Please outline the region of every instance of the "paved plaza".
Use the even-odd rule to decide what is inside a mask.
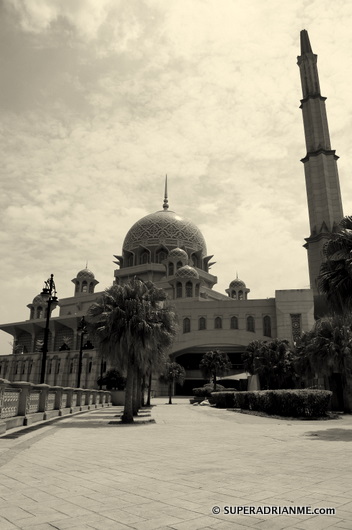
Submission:
[[[265,418],[202,406],[192,406],[187,399],[176,398],[172,406],[166,404],[166,398],[154,399],[152,408],[143,411],[136,425],[120,425],[115,423],[121,407],[104,408],[52,422],[30,431],[10,431],[0,438],[0,529],[56,529],[143,530],[166,529],[183,530],[218,529],[299,529],[352,528],[352,420],[350,416],[328,421],[305,421]],[[336,515],[281,515],[257,513],[236,515],[223,513],[240,506],[252,507],[269,506],[283,507],[308,506],[313,508],[336,508]]]

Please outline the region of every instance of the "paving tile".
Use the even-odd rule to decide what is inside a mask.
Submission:
[[[199,530],[236,528],[289,529],[352,528],[352,478],[348,463],[352,457],[352,445],[345,444],[341,451],[341,442],[318,440],[308,433],[331,429],[331,422],[304,422],[255,417],[207,407],[192,407],[183,398],[176,398],[176,407],[165,406],[164,398],[155,400],[156,405],[151,412],[157,423],[148,425],[107,427],[106,423],[116,415],[116,409],[93,411],[79,418],[66,417],[46,431],[44,427],[34,434],[12,441],[0,438],[0,515],[5,517],[0,522],[0,530],[36,528],[116,530],[147,529]],[[220,506],[294,505],[329,506],[338,508],[335,516],[237,516],[211,516],[211,507]],[[333,421],[335,427],[352,428],[352,416]]]

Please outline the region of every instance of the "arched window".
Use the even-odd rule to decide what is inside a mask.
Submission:
[[[230,322],[230,328],[233,329],[238,329],[238,318],[236,316],[232,316]]]
[[[37,318],[43,318],[43,309],[40,305],[37,309]]]
[[[82,283],[82,292],[85,293],[89,290],[88,289],[87,281],[84,280]]]
[[[238,298],[239,300],[243,300],[243,292],[241,289],[238,293]]]
[[[199,320],[199,330],[205,330],[206,328],[206,319],[204,317],[200,317]]]
[[[91,373],[92,369],[92,362],[90,359],[88,367],[88,372]]]
[[[183,266],[182,262],[180,261],[178,261],[176,266],[177,270]]]
[[[215,328],[216,329],[222,329],[222,318],[220,317],[216,317],[214,322]]]
[[[271,337],[271,320],[270,316],[266,315],[263,319],[263,335],[269,337]]]
[[[79,292],[79,288],[80,284],[78,280],[77,282],[76,280],[75,285],[76,283],[75,288],[75,292]]]
[[[233,291],[232,293],[232,297],[233,299],[237,299],[237,295],[236,291]]]
[[[177,282],[176,285],[176,298],[181,298],[182,296],[182,286],[181,282]]]
[[[127,259],[127,265],[128,267],[132,267],[133,265],[133,256],[134,255],[130,254]]]
[[[157,263],[161,263],[166,259],[167,255],[165,251],[164,250],[160,250],[157,252],[156,259]]]
[[[189,318],[184,318],[183,323],[183,333],[187,333],[191,331],[191,322]]]
[[[199,285],[198,283],[195,287],[195,295],[196,297],[199,296],[199,288],[200,290]]]
[[[57,373],[59,374],[60,372],[60,358],[57,363],[57,367],[56,372]]]
[[[255,332],[255,322],[253,316],[248,316],[247,319],[247,331],[251,332]]]
[[[174,273],[174,264],[170,262],[168,266],[168,272],[169,276],[172,276]]]
[[[34,317],[34,310],[33,306],[30,310],[30,319],[33,319]]]
[[[89,286],[89,293],[93,293],[94,291],[94,284],[92,281]]]
[[[144,264],[148,263],[148,259],[149,255],[147,251],[143,251],[141,255],[140,256],[140,264]]]
[[[192,297],[193,295],[193,287],[192,282],[188,281],[186,284],[186,297]]]

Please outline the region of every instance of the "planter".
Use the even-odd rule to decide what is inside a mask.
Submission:
[[[125,401],[125,391],[123,390],[112,390],[111,393],[112,401],[112,405],[124,405]]]

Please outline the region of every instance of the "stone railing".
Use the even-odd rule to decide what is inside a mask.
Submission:
[[[11,382],[0,378],[0,434],[2,434],[8,429],[30,425],[35,422],[46,420],[56,417],[76,412],[89,410],[112,405],[111,392],[93,389],[87,389],[55,386],[51,386],[44,384],[35,384],[23,381]]]

